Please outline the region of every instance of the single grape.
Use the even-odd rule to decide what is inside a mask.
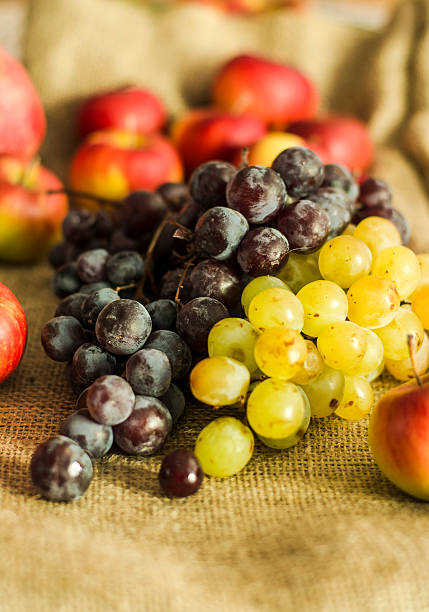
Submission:
[[[171,376],[173,380],[184,377],[188,372],[191,366],[192,360],[192,355],[189,347],[185,341],[175,332],[168,330],[158,330],[151,333],[145,345],[145,349],[156,349],[166,354],[170,362],[171,368]]]
[[[68,437],[60,435],[49,439],[39,445],[32,456],[30,464],[30,472],[33,483],[43,497],[51,501],[68,502],[78,499],[87,489],[92,481],[93,469],[90,457],[81,447]]]
[[[102,347],[112,353],[118,355],[126,355],[134,353],[142,347],[151,333],[152,325],[151,319],[149,314],[143,305],[134,300],[120,299],[107,304],[100,313],[97,319],[95,328],[97,339]]]
[[[86,251],[79,255],[77,262],[77,273],[83,283],[91,283],[106,280],[106,262],[109,255],[108,250],[100,248]]]
[[[123,251],[110,255],[107,260],[106,266],[107,278],[116,287],[135,283],[143,277],[145,266],[142,256],[138,252],[130,250],[132,251]]]
[[[88,452],[95,458],[100,458],[108,453],[113,443],[113,431],[111,426],[99,423],[92,419],[90,413],[86,408],[82,408],[68,417],[61,426],[59,433],[73,440],[83,449]]]
[[[241,318],[230,317],[221,320],[214,325],[210,331],[208,338],[208,353],[210,357],[219,356],[224,356],[229,357],[244,364],[251,374],[257,370],[257,366],[254,355],[255,344],[259,334],[249,322]]]
[[[250,374],[246,367],[241,363],[228,357],[220,356],[205,358],[195,365],[190,374],[190,386],[192,393],[197,400],[203,403],[216,407],[230,405],[245,398],[250,381]]]
[[[279,231],[270,227],[259,227],[252,230],[245,236],[241,242],[237,252],[237,261],[242,270],[251,276],[255,277],[263,275],[273,275],[277,273],[286,262],[289,254],[289,244],[287,238]]]
[[[376,329],[375,331],[382,342],[384,350],[384,356],[389,359],[402,360],[409,357],[409,352],[408,337],[412,335],[414,343],[414,348],[417,352],[423,342],[424,334],[423,324],[415,313],[404,308],[399,308],[391,322],[385,326]]]
[[[381,251],[388,247],[401,245],[402,241],[399,232],[394,224],[387,219],[377,216],[370,216],[365,218],[357,224],[354,236],[364,242],[370,249],[374,260]]]
[[[254,438],[250,429],[240,421],[232,417],[221,417],[208,424],[200,433],[196,441],[194,452],[201,465],[203,472],[209,476],[220,477],[227,477],[232,476],[242,470],[252,457],[254,446]]]
[[[145,233],[152,232],[165,216],[168,210],[166,202],[158,193],[142,190],[131,193],[125,197],[122,203],[122,212],[124,221],[128,235],[133,238],[138,238]]]
[[[151,317],[152,323],[152,331],[161,330],[166,330],[175,331],[176,327],[177,309],[177,305],[173,300],[167,299],[158,299],[144,306]]]
[[[189,279],[192,289],[192,298],[208,297],[215,299],[224,304],[226,308],[231,309],[235,307],[240,299],[242,288],[241,281],[238,274],[225,264],[214,260],[209,259],[201,261],[197,264],[190,274]]]
[[[71,370],[72,379],[83,389],[91,385],[95,380],[101,376],[109,374],[115,374],[117,365],[116,359],[113,355],[94,344],[90,343],[85,343],[80,346],[73,355]]]
[[[348,196],[343,190],[332,187],[322,187],[307,198],[315,203],[328,215],[330,223],[330,230],[327,238],[330,239],[341,234],[350,222],[352,217],[351,212],[352,205]]]
[[[182,391],[175,384],[171,384],[166,394],[165,394],[159,398],[162,403],[166,406],[172,416],[173,426],[175,426],[183,414],[185,410],[186,404],[185,397]]]
[[[78,347],[85,343],[85,335],[83,327],[78,320],[71,316],[58,316],[45,323],[41,331],[41,341],[46,354],[55,361],[64,362],[69,361],[73,356]]]
[[[205,210],[218,205],[224,205],[226,202],[226,188],[229,181],[236,172],[236,168],[231,164],[225,161],[215,160],[204,163],[197,167],[194,171],[189,181],[189,189],[192,199],[199,205],[201,209]]]
[[[69,263],[75,260],[78,256],[80,251],[78,247],[64,240],[55,244],[50,250],[48,256],[50,265],[55,269],[59,268],[64,264]]]
[[[358,279],[369,274],[372,266],[372,255],[370,250],[364,242],[352,235],[341,235],[330,240],[323,245],[320,251],[318,264],[320,272],[324,279],[334,282],[342,288],[348,288]]]
[[[376,216],[390,221],[395,226],[399,233],[402,241],[402,244],[407,245],[410,238],[410,227],[405,217],[397,210],[391,207],[387,207],[383,205],[375,205],[377,206],[364,207],[354,212],[352,219],[352,222],[357,225],[365,218]],[[385,246],[394,246],[394,244],[389,244]]]
[[[264,330],[271,327],[281,327],[290,328],[301,332],[304,322],[304,310],[301,303],[293,293],[283,288],[269,288],[258,293],[250,302],[248,313],[248,317],[253,326],[260,331]]]
[[[384,181],[380,179],[369,177],[362,182],[360,186],[359,195],[358,199],[361,204],[366,207],[380,206],[390,207],[392,202],[392,193],[388,184]]]
[[[410,296],[416,289],[419,283],[421,276],[421,271],[418,258],[412,250],[404,246],[399,246],[387,247],[377,255],[373,263],[372,270],[372,274],[377,276],[386,278],[395,283],[400,299],[404,300]]]
[[[112,426],[120,423],[127,419],[134,407],[135,401],[134,391],[128,382],[122,378],[116,375],[106,375],[96,379],[89,388],[86,401],[88,410],[92,418],[99,423]]]
[[[318,336],[317,346],[325,363],[332,368],[347,371],[358,366],[359,362],[363,359],[367,346],[367,337],[365,330],[350,321],[341,321],[325,326]]]
[[[63,265],[57,269],[52,279],[52,286],[54,293],[57,297],[62,298],[74,293],[79,292],[82,283],[77,271],[77,266],[76,262],[70,262]]]
[[[166,354],[159,350],[151,348],[143,348],[128,359],[126,365],[126,378],[129,383],[136,394],[159,397],[167,393],[171,383],[172,371],[170,361]]]
[[[311,282],[322,278],[318,265],[319,251],[305,255],[292,252],[289,254],[289,258],[285,266],[281,269],[277,275],[294,293],[297,293],[302,287]]]
[[[304,401],[304,413],[302,421],[300,425],[295,432],[281,439],[277,438],[269,438],[258,435],[258,439],[266,446],[273,449],[280,450],[292,447],[302,439],[306,432],[310,423],[311,415],[311,409],[309,401],[305,393],[300,386],[297,387],[301,394]]]
[[[207,354],[207,341],[210,330],[217,322],[229,316],[227,308],[218,300],[208,297],[200,297],[192,300],[185,305],[178,313],[176,324],[177,330],[179,334],[193,351],[204,354]]]
[[[289,243],[290,249],[299,254],[306,254],[311,253],[319,249],[326,240],[331,230],[331,225],[328,214],[319,206],[309,200],[301,200],[283,208],[280,212],[277,219],[277,226],[280,231],[287,239]]]
[[[299,385],[307,384],[317,379],[323,371],[324,367],[324,363],[319,351],[313,342],[309,340],[305,340],[307,351],[303,366],[298,371],[290,380],[296,384]]]
[[[159,474],[159,481],[163,490],[168,496],[175,497],[186,497],[195,493],[200,488],[203,478],[203,472],[200,464],[197,458],[191,451],[185,450],[175,450],[164,457],[161,466]]]
[[[71,316],[78,320],[82,323],[81,316],[81,310],[82,304],[87,297],[87,294],[79,292],[68,295],[59,302],[55,311],[55,317],[62,316]]]
[[[415,372],[410,356],[402,360],[385,359],[385,366],[389,373],[397,380],[402,381],[414,380],[416,375],[422,375],[429,369],[429,340],[427,334],[424,333],[423,341],[419,349],[415,352],[414,356]]]
[[[280,176],[272,169],[262,166],[246,166],[235,173],[228,183],[226,191],[226,197],[228,205],[233,209],[238,210],[251,224],[262,225],[275,218],[285,203],[287,195],[285,185]]]
[[[303,384],[303,389],[310,403],[312,417],[321,418],[331,415],[338,407],[343,396],[345,383],[345,377],[343,372],[325,365],[320,375],[314,380],[307,384]]]
[[[231,257],[236,250],[249,229],[249,224],[245,217],[239,212],[230,208],[222,206],[216,206],[206,211],[199,219],[195,228],[195,243],[198,248],[203,254],[219,261],[224,261]]]
[[[359,376],[349,376],[345,375],[345,384],[343,397],[338,407],[335,412],[336,415],[347,420],[359,420],[366,416],[370,413],[374,402],[371,384],[363,377]]]
[[[179,211],[185,203],[189,201],[190,195],[188,185],[183,182],[165,182],[156,189],[156,191],[165,201],[170,209],[174,211]]]
[[[384,358],[384,351],[383,344],[377,334],[371,330],[365,328],[361,328],[365,331],[367,338],[367,345],[365,353],[361,361],[353,368],[347,370],[346,374],[350,376],[362,376],[367,377],[378,371],[378,369],[382,366]]]
[[[307,347],[305,341],[296,330],[279,327],[272,327],[262,332],[257,340],[255,347],[254,356],[257,364],[261,371],[267,376],[286,380],[291,378],[297,374],[303,366],[307,355]]]
[[[81,320],[86,327],[94,330],[96,321],[100,312],[107,304],[120,299],[117,292],[110,288],[103,288],[92,292],[86,296],[81,305]]]
[[[316,338],[328,324],[346,320],[348,308],[347,298],[343,290],[336,284],[328,280],[318,280],[307,284],[298,292],[296,296],[303,306],[304,312],[304,324],[302,330],[305,334]]]
[[[324,167],[319,157],[309,149],[304,147],[290,147],[278,155],[272,163],[272,167],[281,177],[286,185],[287,192],[292,198],[301,199],[316,191],[322,184],[324,177]]]
[[[161,449],[172,427],[172,418],[169,411],[159,399],[147,396],[137,395],[134,409],[126,420],[118,425],[114,426],[114,438],[117,445],[129,455],[138,455],[145,456],[154,454]]]
[[[253,279],[246,285],[242,293],[241,299],[241,303],[246,316],[248,315],[248,311],[251,300],[259,293],[264,290],[270,288],[282,288],[288,290],[288,286],[282,280],[275,276],[264,275]]]
[[[97,218],[95,213],[85,209],[77,209],[69,212],[64,219],[62,223],[62,232],[64,237],[67,242],[80,247],[88,245],[95,236],[96,234]]]
[[[338,164],[325,164],[324,169],[324,178],[321,187],[333,187],[341,189],[347,193],[351,202],[355,202],[359,193],[359,187],[348,168],[345,166]]]
[[[256,386],[248,398],[247,407],[247,417],[249,424],[257,435],[265,438],[282,440],[297,433],[303,422],[305,414],[305,401],[302,394],[297,386],[290,382],[273,378],[269,378]]]
[[[365,276],[354,282],[350,287],[347,293],[348,305],[348,318],[352,321],[363,327],[374,328],[382,327],[389,324],[395,315],[400,306],[400,299],[395,284],[391,281],[385,278],[377,276]]]

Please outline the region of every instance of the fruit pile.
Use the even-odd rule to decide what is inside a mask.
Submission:
[[[61,427],[60,435],[41,444],[32,457],[31,470],[34,483],[47,499],[69,501],[78,498],[89,485],[93,468],[86,452],[96,459],[107,453],[114,442],[123,452],[144,457],[158,452],[184,412],[189,389],[197,400],[212,407],[230,406],[234,416],[216,418],[197,436],[194,451],[176,451],[163,459],[159,481],[168,495],[183,496],[196,492],[204,474],[225,478],[240,471],[252,457],[255,435],[269,448],[284,449],[296,444],[306,432],[311,419],[335,415],[352,421],[367,416],[373,405],[371,382],[386,368],[400,381],[414,376],[409,349],[419,374],[429,366],[429,343],[423,328],[429,325],[426,302],[429,255],[415,255],[405,244],[409,233],[406,221],[391,205],[390,187],[380,179],[366,178],[359,187],[345,166],[323,163],[312,150],[293,146],[280,153],[270,167],[214,161],[200,165],[187,183],[166,183],[153,192],[136,190],[117,205],[107,203],[108,209],[70,211],[63,223],[64,240],[51,250],[54,293],[61,299],[54,316],[42,329],[42,343],[49,358],[66,363],[69,380],[78,395],[76,410]]]

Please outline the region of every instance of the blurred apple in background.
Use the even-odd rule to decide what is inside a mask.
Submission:
[[[38,95],[25,69],[16,59],[11,56],[0,46],[0,153],[31,158],[39,148],[45,136],[46,124],[44,111]]]
[[[247,161],[249,165],[259,165],[270,166],[279,153],[290,147],[297,146],[307,146],[305,140],[297,135],[284,132],[269,132],[254,144],[249,147],[247,157]],[[241,153],[235,156],[233,161],[237,165],[242,161],[241,157]]]
[[[18,365],[25,349],[27,333],[27,324],[25,315],[21,305],[18,300],[9,288],[0,282],[0,383],[12,373]]]
[[[12,262],[32,262],[42,256],[60,239],[62,222],[67,212],[68,206],[66,196],[62,194],[48,195],[45,191],[62,189],[62,184],[54,174],[37,162],[24,160],[24,159],[0,154],[0,260]]]
[[[119,130],[112,129],[91,133],[75,153],[71,164],[69,181],[71,188],[77,191],[83,191],[100,197],[119,200],[131,192],[138,190],[153,190],[165,182],[174,182],[181,181],[183,174],[182,162],[177,152],[169,140],[160,134],[149,134],[145,135]],[[85,200],[85,205],[90,205],[89,200]]]

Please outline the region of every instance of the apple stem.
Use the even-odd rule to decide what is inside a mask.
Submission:
[[[118,206],[121,204],[121,201],[107,198],[103,198],[91,193],[81,191],[77,191],[66,188],[60,189],[50,189],[45,192],[46,195],[54,195],[63,194],[68,196],[72,198],[76,198],[93,200],[102,205],[104,204]]]
[[[411,364],[418,386],[422,386],[422,381],[420,377],[417,372],[417,365],[415,357],[415,352],[414,335],[412,334],[408,334],[407,338],[407,342],[409,351]]]

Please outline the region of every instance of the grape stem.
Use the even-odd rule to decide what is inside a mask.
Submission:
[[[45,191],[45,195],[54,195],[63,194],[73,198],[89,199],[98,203],[101,205],[110,205],[117,206],[121,205],[121,201],[107,198],[100,197],[94,194],[88,192],[78,191],[73,190],[66,188],[62,188],[60,189],[51,189]]]
[[[185,279],[190,267],[192,266],[195,259],[195,256],[186,262],[186,263],[182,274],[179,281],[174,299],[174,300],[179,306],[183,306],[182,305],[180,301],[180,291],[182,290]]]
[[[410,357],[411,364],[413,371],[415,377],[417,382],[418,386],[422,387],[422,381],[420,377],[417,372],[417,366],[415,356],[415,352],[414,335],[412,334],[408,334],[407,337],[407,341]]]

